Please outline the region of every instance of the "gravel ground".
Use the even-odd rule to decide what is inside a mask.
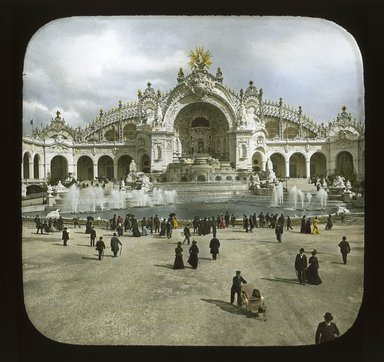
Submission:
[[[113,232],[96,226],[97,238],[102,235],[107,246],[103,260],[98,261],[96,250],[89,246],[89,235],[84,233],[85,228],[75,229],[69,224],[70,239],[66,248],[62,244],[60,231],[37,235],[33,223],[24,221],[22,250],[24,301],[27,314],[35,328],[48,338],[58,342],[80,345],[203,346],[298,346],[314,344],[315,329],[326,311],[331,311],[342,334],[353,326],[362,303],[364,278],[364,217],[357,217],[344,224],[336,223],[332,231],[324,231],[324,224],[319,224],[320,235],[299,234],[299,227],[284,232],[282,244],[277,244],[272,228],[254,229],[254,233],[246,233],[240,225],[217,231],[221,245],[218,260],[211,260],[208,246],[211,236],[193,235],[200,250],[200,263],[197,269],[191,269],[187,263],[188,245],[183,245],[185,270],[173,270],[174,250],[177,242],[183,240],[181,229],[175,230],[171,239],[154,235],[136,238],[128,232],[120,238],[123,245],[121,255],[114,259],[108,245]],[[236,270],[241,270],[243,277],[261,291],[267,307],[266,316],[253,317],[229,302],[231,282]],[[321,285],[299,285],[293,267],[295,256],[303,246],[308,258],[312,249],[317,249],[320,266],[319,274],[323,281]],[[344,234],[353,249],[348,258],[348,264],[344,265],[337,245]]]

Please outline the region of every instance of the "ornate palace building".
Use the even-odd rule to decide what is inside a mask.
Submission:
[[[68,125],[58,111],[47,127],[33,130],[32,135],[22,138],[22,181],[25,186],[44,183],[55,180],[64,182],[70,177],[80,180],[93,180],[101,177],[116,180],[126,179],[132,159],[136,165],[137,170],[146,173],[152,182],[166,183],[173,182],[231,182],[250,178],[252,173],[266,171],[267,161],[272,161],[273,170],[277,178],[309,178],[315,176],[325,176],[330,172],[346,175],[354,174],[359,181],[364,179],[364,159],[365,148],[364,125],[353,119],[344,105],[335,120],[321,125],[305,115],[300,107],[294,108],[284,104],[281,98],[277,101],[264,99],[262,89],[257,89],[251,80],[245,89],[235,92],[225,85],[220,67],[214,75],[208,71],[210,64],[210,53],[198,48],[189,54],[191,72],[186,75],[181,67],[177,75],[174,88],[163,94],[148,83],[144,91],[139,91],[136,101],[125,104],[119,101],[117,107],[103,111],[84,128],[74,128]]]

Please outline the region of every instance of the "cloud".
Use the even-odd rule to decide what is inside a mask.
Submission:
[[[148,81],[157,89],[165,93],[176,86],[177,71],[181,67],[188,73],[188,52],[198,46],[211,50],[213,63],[210,72],[215,73],[218,66],[222,68],[225,84],[237,92],[247,87],[249,80],[253,80],[256,87],[263,88],[265,98],[277,101],[281,96],[289,105],[302,105],[305,112],[320,122],[334,119],[344,103],[357,118],[363,117],[363,67],[358,47],[352,36],[336,24],[320,19],[293,17],[214,17],[117,16],[113,17],[92,16],[59,19],[45,25],[31,39],[25,57],[23,122],[28,123],[30,118],[39,119],[39,122],[49,122],[57,109],[61,110],[68,124],[84,126],[98,115],[100,109],[106,110],[117,105],[119,100],[125,102],[137,100],[137,90],[144,90]]]

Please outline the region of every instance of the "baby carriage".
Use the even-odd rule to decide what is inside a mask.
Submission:
[[[241,303],[240,308],[241,308],[256,318],[262,314],[264,320],[267,320],[266,307],[263,297],[258,289],[254,288],[252,284],[245,284],[241,286]]]

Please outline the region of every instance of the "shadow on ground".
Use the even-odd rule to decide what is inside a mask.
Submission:
[[[237,305],[231,304],[232,303],[221,301],[223,300],[207,299],[201,298],[201,300],[206,302],[214,304],[221,309],[226,312],[238,315],[246,315],[246,313],[240,309]]]
[[[165,264],[159,265],[161,264],[155,264],[154,266],[167,268],[168,269],[174,269],[173,266],[173,264]]]
[[[276,282],[282,282],[290,284],[299,284],[298,280],[295,278],[291,279],[287,278],[259,278],[261,279]]]

